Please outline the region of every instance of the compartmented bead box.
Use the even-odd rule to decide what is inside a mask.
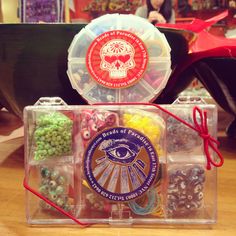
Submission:
[[[68,50],[68,68],[67,73],[73,88],[90,104],[101,102],[111,103],[118,102],[149,102],[159,95],[167,83],[171,70],[171,64],[170,47],[164,35],[153,25],[143,18],[134,15],[120,14],[108,14],[93,20],[75,36]]]
[[[223,160],[216,147],[215,142],[217,127],[217,113],[215,105],[198,104],[196,108],[193,104],[156,105],[152,104],[123,104],[79,106],[68,106],[54,101],[54,105],[44,103],[40,105],[26,107],[24,111],[25,133],[25,166],[26,208],[28,224],[70,224],[74,223],[85,224],[133,225],[142,224],[211,224],[216,222],[217,204],[217,175],[216,167],[222,165]]]

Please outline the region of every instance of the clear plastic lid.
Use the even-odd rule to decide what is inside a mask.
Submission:
[[[144,19],[134,15],[108,14],[95,19],[77,34],[70,45],[68,57],[68,69],[67,73],[71,82],[73,88],[77,90],[90,104],[101,102],[109,103],[110,102],[148,102],[157,97],[166,85],[171,71],[170,47],[164,35],[154,26]]]

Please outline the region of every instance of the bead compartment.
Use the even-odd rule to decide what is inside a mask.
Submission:
[[[167,199],[167,213],[169,217],[187,217],[192,214],[194,214],[202,209],[203,205],[204,193],[205,173],[204,166],[197,165],[193,165],[189,164],[189,165],[176,166],[172,166],[168,172],[168,176]]]
[[[34,148],[33,153],[34,151],[33,159],[36,161],[41,161],[47,159],[54,158],[52,157],[69,156],[72,152],[72,122],[70,118],[60,112],[54,112],[50,113],[43,113],[38,115],[35,122],[35,128],[33,136]]]

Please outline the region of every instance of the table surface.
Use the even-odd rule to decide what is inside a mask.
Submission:
[[[220,149],[225,159],[225,163],[223,167],[219,168],[218,175],[218,223],[210,227],[208,226],[203,227],[193,226],[187,228],[172,226],[160,226],[141,228],[103,228],[99,227],[81,228],[78,226],[57,227],[59,226],[47,227],[34,227],[27,225],[25,215],[25,192],[22,185],[24,174],[24,162],[23,158],[24,154],[22,128],[10,133],[14,129],[19,128],[20,122],[15,118],[9,120],[8,114],[2,117],[0,113],[0,236],[16,235],[23,236],[55,235],[59,236],[64,235],[77,235],[82,234],[83,236],[90,235],[101,236],[118,235],[162,235],[160,236],[168,235],[183,236],[185,233],[192,236],[199,235],[212,235],[217,236],[236,235],[236,172],[234,168],[236,168],[236,140],[227,139],[224,135],[220,133],[219,141],[222,143]]]

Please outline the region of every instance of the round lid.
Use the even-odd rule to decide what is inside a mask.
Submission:
[[[67,72],[73,88],[77,90],[90,104],[97,103],[118,102],[148,102],[158,96],[165,86],[168,80],[171,70],[170,47],[164,35],[154,26],[144,19],[134,15],[109,14],[100,17],[94,20],[79,32],[74,38],[69,48],[68,61],[68,70]]]

